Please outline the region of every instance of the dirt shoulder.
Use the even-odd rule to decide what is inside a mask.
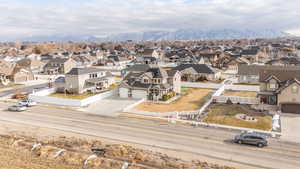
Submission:
[[[1,138],[0,149],[4,149],[0,155],[1,160],[5,161],[2,166],[7,165],[7,168],[39,168],[47,168],[51,169],[62,168],[62,169],[69,168],[75,169],[78,168],[82,168],[85,159],[92,154],[91,147],[95,146],[99,148],[104,148],[107,153],[104,157],[98,157],[92,160],[88,168],[97,168],[108,169],[121,168],[121,165],[126,161],[130,163],[137,164],[130,167],[129,169],[136,169],[141,168],[146,169],[165,168],[163,169],[187,168],[206,169],[232,168],[227,166],[231,166],[245,169],[254,167],[250,167],[235,163],[192,154],[188,153],[159,148],[154,146],[152,147],[121,142],[119,141],[89,136],[84,136],[74,133],[70,133],[54,130],[43,129],[36,127],[26,126],[19,124],[14,124],[3,122],[0,126],[0,132]],[[42,147],[37,151],[31,152],[32,144],[41,143]],[[68,151],[62,154],[59,158],[53,158],[54,154],[61,149],[65,149]],[[22,166],[22,161],[26,161],[25,166]],[[16,140],[25,140],[20,142]],[[14,144],[16,142],[19,144]]]
[[[20,136],[0,135],[0,164],[2,168],[21,169],[68,169],[86,168],[91,169],[101,168],[102,169],[120,169],[127,162],[129,165],[128,169],[207,169],[234,169],[231,167],[222,166],[214,164],[211,164],[197,160],[193,161],[186,161],[157,152],[136,148],[129,145],[121,144],[106,144],[98,140],[92,140],[80,139],[72,137],[70,138],[62,137],[54,139],[44,139],[42,140],[30,137]]]

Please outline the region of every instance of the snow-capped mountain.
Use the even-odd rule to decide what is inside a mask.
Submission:
[[[221,39],[244,38],[274,38],[291,36],[293,36],[289,34],[282,31],[273,30],[269,29],[261,30],[236,30],[232,29],[212,30],[204,30],[186,29],[183,29],[172,32],[162,31],[152,31],[140,33],[127,33],[129,34],[124,33],[116,35],[110,36],[106,38],[98,39],[101,41],[124,41],[128,40],[139,41],[150,41],[171,40],[194,40],[217,39]]]
[[[230,39],[237,38],[235,39],[244,38],[271,38],[286,37],[290,37],[294,35],[292,35],[281,31],[269,29],[259,30],[250,30],[248,29],[244,30],[230,29],[208,30],[186,29],[181,29],[176,31],[151,31],[136,33],[122,33],[110,36],[104,37],[99,38],[95,36],[85,35],[64,35],[42,36],[32,36],[20,39],[15,39],[17,40],[37,42],[48,41],[91,41],[97,42],[112,41],[129,41],[127,40],[136,41],[150,41],[173,40],[195,40],[218,39]]]

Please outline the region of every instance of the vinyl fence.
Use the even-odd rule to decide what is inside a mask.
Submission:
[[[252,91],[256,92],[260,91],[260,86],[246,85],[226,85],[225,88],[225,90],[229,90],[240,91]]]
[[[218,89],[224,85],[222,84],[206,83],[201,83],[185,82],[181,82],[181,86],[183,87],[194,88],[205,88],[214,89]]]
[[[183,82],[181,83],[182,87],[195,88],[201,88],[218,89],[220,88],[224,85],[222,84],[207,83],[203,83],[187,82]],[[259,86],[247,85],[225,85],[225,90],[243,91],[253,91],[258,92],[260,88]]]
[[[47,95],[54,93],[55,91],[55,89],[46,89],[29,95],[29,98],[39,103],[47,104],[51,104],[64,106],[79,107],[85,106],[92,103],[103,99],[113,95],[117,94],[117,90],[114,90],[106,92],[84,99],[81,100],[77,99],[70,99],[54,97],[50,97]]]
[[[230,99],[232,103],[237,104],[237,103],[244,104],[259,104],[260,102],[261,101],[257,98],[245,97],[229,96],[213,96],[213,100],[218,103],[226,103],[228,99]]]

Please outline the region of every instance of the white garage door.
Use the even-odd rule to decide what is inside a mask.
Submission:
[[[128,98],[128,93],[129,95],[128,91],[129,93],[129,89],[125,88],[119,88],[119,94],[121,98]]]
[[[146,98],[147,96],[147,92],[142,90],[133,90],[132,93],[132,98],[139,99]]]

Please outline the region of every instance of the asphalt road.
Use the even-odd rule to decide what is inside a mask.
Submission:
[[[14,89],[2,91],[0,93],[0,97],[2,97],[13,94],[20,93],[32,93],[33,90],[36,90],[37,91],[47,87],[49,87],[49,83],[45,83],[43,84],[42,84],[30,86],[23,87],[19,89]]]
[[[168,124],[157,122],[133,119],[114,118],[108,117],[103,117],[65,109],[60,109],[51,107],[39,106],[31,108],[27,111],[18,113],[6,111],[7,107],[6,103],[0,103],[0,122],[10,122],[20,124],[38,126],[41,128],[54,129],[66,132],[99,137],[127,142],[166,149],[184,153],[188,153],[201,156],[234,162],[257,168],[288,169],[300,169],[300,144],[283,142],[277,139],[269,139],[270,146],[263,148],[233,144],[231,140],[236,133],[231,131],[197,127]]]

